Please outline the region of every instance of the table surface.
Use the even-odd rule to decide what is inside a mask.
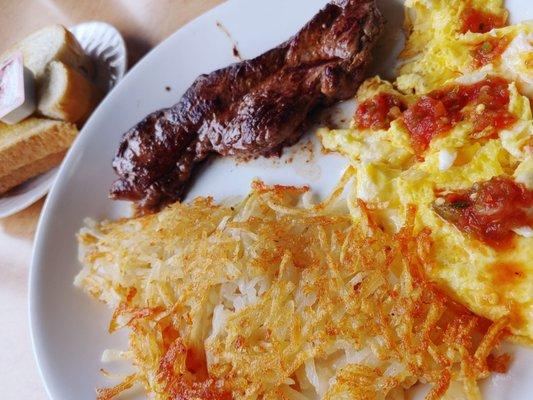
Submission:
[[[154,46],[189,21],[223,1],[219,0],[6,0],[2,2],[3,12],[0,18],[0,51],[39,28],[54,23],[59,23],[69,26],[83,21],[98,20],[109,22],[118,28],[124,36],[129,52],[129,67],[136,62]],[[39,215],[45,201],[41,200],[27,209],[13,216],[0,220],[0,383],[2,399],[35,400],[43,400],[47,398],[36,367],[31,348],[28,320],[27,305],[28,274],[34,235]]]

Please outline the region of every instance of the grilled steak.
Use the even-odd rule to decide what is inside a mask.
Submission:
[[[371,60],[371,50],[382,29],[382,17],[373,0],[338,0],[327,5],[295,36],[283,44],[254,59],[241,62],[207,75],[200,76],[173,107],[152,113],[124,135],[112,165],[119,176],[111,188],[111,197],[136,201],[142,210],[157,209],[160,205],[181,199],[195,166],[211,154],[226,156],[250,157],[279,154],[283,147],[295,143],[302,134],[309,116],[317,110],[353,96],[364,77],[365,68]]]

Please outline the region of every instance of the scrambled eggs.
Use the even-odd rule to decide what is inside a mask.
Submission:
[[[533,95],[533,25],[526,23],[504,27],[507,15],[501,1],[463,1],[407,0],[409,38],[401,57],[403,61],[395,85],[376,78],[370,79],[361,87],[357,96],[359,107],[352,128],[345,130],[323,130],[319,133],[325,149],[341,152],[348,156],[357,172],[352,196],[365,200],[384,229],[395,232],[405,223],[406,210],[411,203],[417,206],[416,229],[431,228],[436,264],[428,271],[429,275],[452,295],[475,312],[492,320],[508,316],[514,335],[533,339],[533,227],[531,223],[531,202],[533,186],[533,121],[529,97]],[[524,207],[523,214],[513,214],[524,226],[512,226],[512,244],[501,246],[477,236],[475,227],[465,225],[464,214],[483,192],[485,198],[496,197],[503,186],[513,188],[523,203],[507,203],[511,213]],[[470,223],[474,225],[478,215],[469,213]],[[467,203],[449,200],[458,196],[467,199]],[[505,194],[501,200],[510,202]]]
[[[507,16],[501,0],[477,1],[453,0],[449,1],[425,0],[410,0],[406,2],[407,12],[407,23],[406,29],[410,34],[405,47],[400,56],[400,65],[396,85],[402,92],[422,94],[441,87],[447,81],[458,78],[476,71],[491,71],[517,82],[526,95],[533,95],[533,21],[525,22],[511,26],[504,26]],[[484,15],[487,22],[481,23]]]

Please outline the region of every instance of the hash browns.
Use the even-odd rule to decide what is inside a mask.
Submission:
[[[477,316],[444,294],[425,275],[432,266],[432,243],[427,229],[415,234],[412,226],[417,209],[409,207],[406,225],[396,235],[383,232],[364,202],[341,196],[354,171],[349,169],[328,201],[315,205],[309,204],[309,188],[269,187],[256,181],[249,196],[236,205],[216,204],[209,198],[199,198],[189,204],[175,204],[154,215],[97,224],[89,221],[79,234],[80,259],[84,266],[75,283],[114,310],[110,331],[127,328],[130,332],[130,353],[137,373],[115,388],[100,390],[99,399],[111,399],[136,381],[144,385],[151,398],[160,399],[402,399],[418,381],[432,385],[426,399],[438,399],[453,393],[468,399],[480,399],[477,381],[494,371],[505,372],[509,357],[490,353],[507,334],[508,321],[505,317],[493,323]]]

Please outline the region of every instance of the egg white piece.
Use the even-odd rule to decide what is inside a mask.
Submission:
[[[516,81],[522,93],[530,98],[533,98],[533,68],[527,65],[527,59],[524,55],[529,54],[533,54],[533,33],[529,34],[522,32],[513,39],[506,50],[502,55],[502,69],[509,79]]]
[[[527,238],[533,238],[533,228],[532,228],[528,226],[524,226],[522,227],[521,227],[513,229],[513,233],[514,232],[518,235]]]
[[[439,170],[441,171],[445,171],[452,167],[457,157],[457,151],[445,149],[444,149],[439,152]]]

